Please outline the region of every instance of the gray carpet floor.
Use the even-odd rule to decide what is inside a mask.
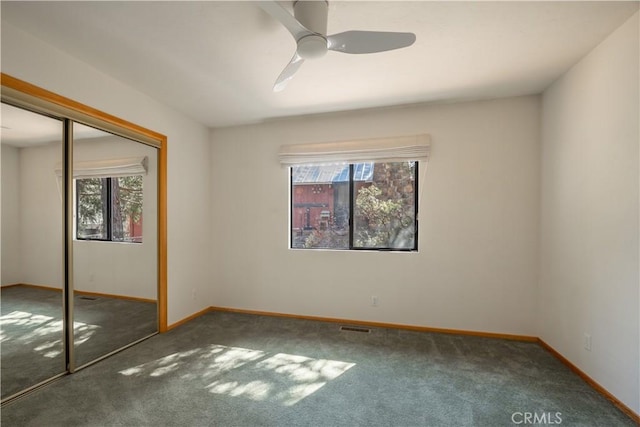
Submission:
[[[55,291],[24,286],[10,286],[1,289],[0,321],[1,341],[0,361],[1,365],[1,379],[0,384],[2,397],[9,396],[25,388],[38,383],[64,371],[62,331],[62,293]],[[151,334],[157,330],[156,313],[156,304],[105,297],[88,297],[77,294],[74,299],[75,312],[74,327],[77,366],[87,363],[103,355]]]
[[[535,343],[377,328],[368,333],[341,331],[338,324],[293,319],[215,312],[202,316],[165,334],[155,336],[75,374],[64,378],[2,407],[2,426],[366,426],[505,426],[521,420],[515,413],[547,414],[567,426],[634,426],[632,421],[545,350]]]

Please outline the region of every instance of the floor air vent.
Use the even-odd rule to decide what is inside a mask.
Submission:
[[[370,329],[361,327],[345,326],[341,326],[340,329],[342,331],[355,332],[366,333],[370,333]]]
[[[98,299],[97,297],[85,296],[81,296],[78,298],[85,300],[87,300],[94,301]]]

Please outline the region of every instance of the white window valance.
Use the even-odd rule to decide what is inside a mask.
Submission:
[[[430,137],[426,134],[395,137],[389,138],[367,139],[350,141],[304,144],[284,145],[280,147],[279,156],[280,163],[284,166],[311,164],[342,163],[355,163],[376,161],[381,162],[417,160],[427,160],[430,152]]]
[[[73,169],[73,179],[118,177],[138,175],[147,175],[147,156],[144,157],[134,157],[114,159],[108,159],[85,161],[80,161],[74,162]],[[55,171],[57,176],[61,177],[62,173],[62,164],[58,163]]]

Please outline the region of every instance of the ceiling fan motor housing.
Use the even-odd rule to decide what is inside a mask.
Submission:
[[[325,38],[319,35],[311,35],[301,38],[297,43],[297,53],[301,58],[306,59],[312,59],[321,57],[325,55],[327,51],[327,42]]]
[[[306,0],[296,0],[293,5],[295,18],[305,27],[316,34],[305,36],[297,41],[297,52],[299,56],[305,59],[311,59],[321,57],[325,55],[327,51],[327,42],[326,38],[327,30],[328,1]]]

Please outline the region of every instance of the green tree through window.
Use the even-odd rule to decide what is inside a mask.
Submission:
[[[106,178],[88,178],[76,180],[76,238],[80,240],[98,240],[128,242],[142,242],[143,178],[140,174],[133,176]]]

